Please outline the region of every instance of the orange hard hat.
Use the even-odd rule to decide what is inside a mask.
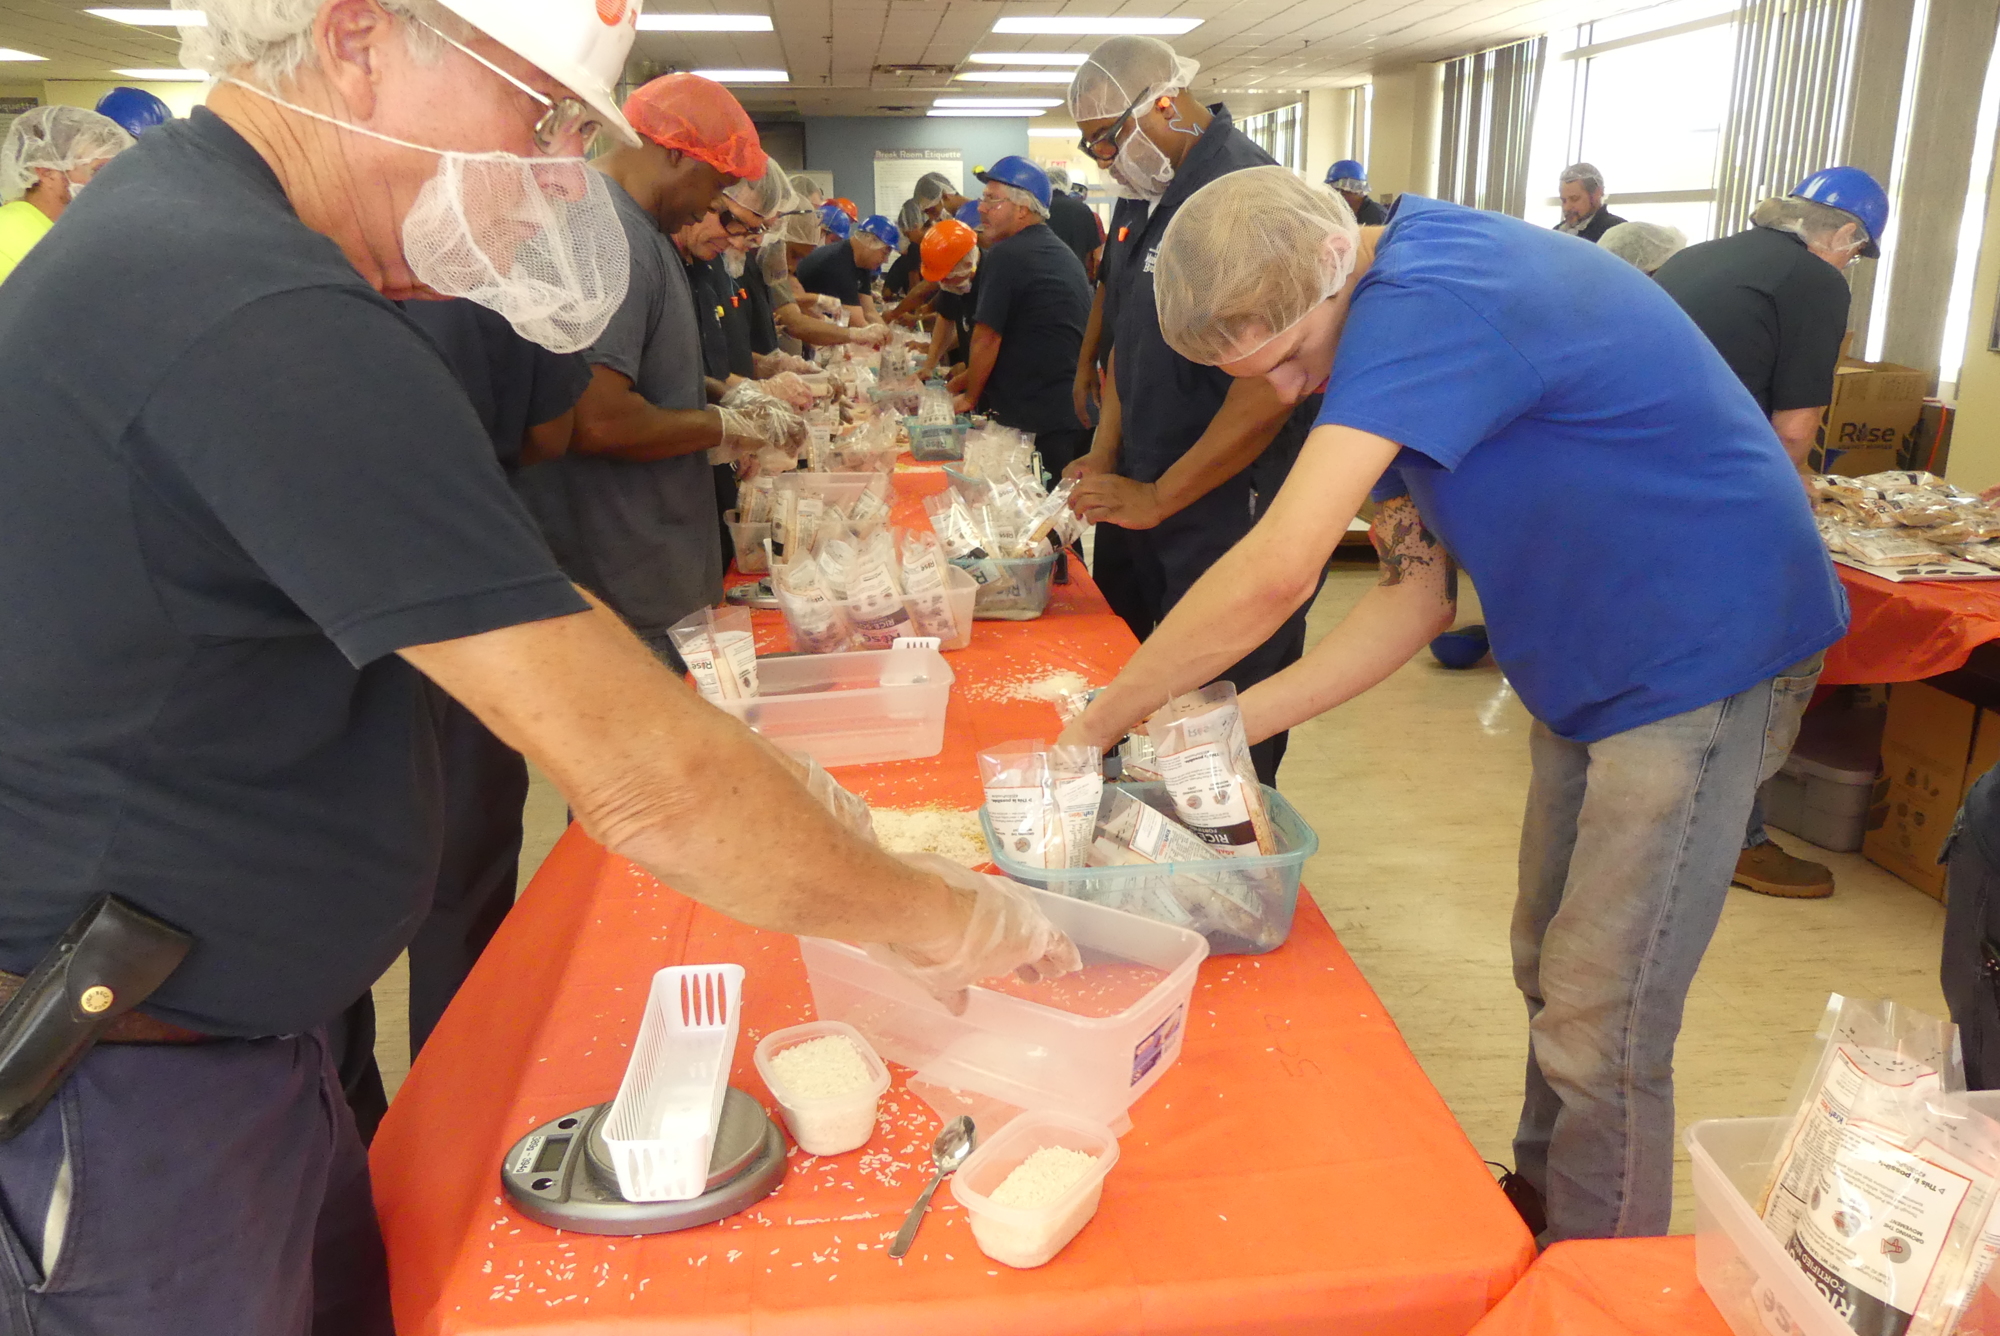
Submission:
[[[848,216],[850,220],[859,221],[860,217],[857,204],[850,199],[843,197],[836,197],[829,202],[837,206]]]
[[[624,106],[625,115],[637,133],[659,145],[695,157],[728,176],[755,181],[765,176],[767,160],[753,122],[736,98],[721,84],[684,71],[655,78],[633,93]]]
[[[926,281],[941,282],[977,246],[977,235],[974,230],[956,219],[945,219],[931,226],[921,242],[921,274]]]

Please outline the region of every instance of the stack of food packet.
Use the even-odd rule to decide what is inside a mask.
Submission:
[[[2000,1126],[1966,1104],[1956,1027],[1886,1001],[1866,1002],[1833,995],[1772,1149],[1773,1170],[1758,1208],[1766,1226],[1836,1314],[1858,1333],[1951,1336],[1983,1282],[2000,1247],[2000,1220],[1992,1210],[2000,1194]]]
[[[769,545],[772,587],[799,653],[823,653],[890,648],[900,636],[933,636],[947,643],[960,635],[946,592],[945,563],[936,535],[923,531],[891,530],[884,515],[863,525],[851,516],[829,521],[822,502],[817,514],[794,492],[790,518],[776,521]],[[809,532],[799,512],[811,514]]]
[[[1000,563],[1052,555],[1051,540],[1068,543],[1081,534],[1081,525],[1067,505],[1076,481],[1064,480],[1052,491],[1045,489],[1034,472],[1017,472],[973,486],[956,484],[924,499],[930,522],[951,561],[965,570],[983,587],[1010,576]]]
[[[1033,435],[992,423],[983,418],[975,418],[964,444],[964,455],[960,468],[963,475],[974,479],[999,480],[1018,474],[1040,476]]]
[[[2000,512],[1979,498],[1927,472],[1897,470],[1856,477],[1829,475],[1813,477],[1811,487],[1819,529],[1830,550],[1872,565],[1888,566],[1932,564],[1953,559],[2000,568]]]

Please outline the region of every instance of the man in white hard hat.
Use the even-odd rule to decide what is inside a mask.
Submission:
[[[436,760],[427,702],[435,682],[554,779],[593,836],[716,910],[771,929],[873,942],[949,1005],[977,978],[1076,956],[1013,884],[882,854],[815,801],[784,757],[687,689],[615,617],[564,579],[494,463],[492,444],[440,354],[392,300],[470,296],[557,352],[591,345],[626,292],[629,253],[605,181],[581,156],[597,129],[634,141],[611,94],[633,37],[634,8],[603,0],[202,0],[206,26],[183,28],[184,60],[219,77],[203,109],[151,131],[66,214],[0,298],[0,396],[12,422],[0,465],[0,995],[21,994],[0,1031],[0,1331],[105,1336],[374,1336],[392,1329],[363,1151],[334,1076],[335,1021],[394,959],[423,919],[436,856]]]

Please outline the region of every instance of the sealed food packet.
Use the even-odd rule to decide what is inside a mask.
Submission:
[[[848,649],[850,637],[845,617],[839,604],[829,593],[818,564],[811,555],[802,555],[794,562],[780,562],[772,542],[771,579],[773,592],[785,617],[796,650],[803,653],[832,653]]]
[[[1086,867],[1094,840],[1104,787],[1101,750],[1089,745],[1055,744],[1047,749],[1048,763],[1063,828],[1065,867]]]
[[[1034,507],[1029,515],[1016,548],[1016,555],[1024,557],[1032,556],[1040,542],[1058,529],[1064,516],[1068,513],[1068,501],[1079,480],[1071,478],[1063,481]]]
[[[917,635],[936,636],[947,643],[956,640],[958,633],[946,591],[943,557],[935,534],[925,531],[907,531],[902,535],[901,572],[905,601]]]
[[[948,489],[942,493],[926,497],[924,503],[934,531],[948,559],[968,572],[982,586],[1000,578],[1000,568],[986,547],[962,498],[955,490]]]
[[[1017,741],[979,752],[976,759],[984,788],[986,808],[995,833],[1009,857],[1019,863],[1041,868],[1061,868],[1069,866],[1065,842],[1065,826],[1047,749],[1038,741]]]
[[[843,608],[851,634],[859,649],[890,649],[895,639],[909,633],[911,619],[896,581],[896,565],[892,534],[880,532],[862,544],[852,560]]]
[[[1264,951],[1282,941],[1282,926],[1269,921],[1256,879],[1218,867],[1214,877],[1182,872],[1171,878],[1149,879],[1125,889],[1125,902],[1113,906],[1206,933],[1228,934]],[[1088,865],[1093,866],[1132,866],[1152,864],[1220,863],[1228,856],[1170,817],[1120,788],[1106,790]]]
[[[1278,846],[1251,758],[1233,683],[1217,682],[1174,698],[1148,720],[1147,731],[1157,754],[1157,767],[1172,796],[1176,815],[1200,837],[1228,856],[1273,853]]]
[[[753,625],[748,608],[732,607],[723,609],[703,608],[668,627],[669,637],[695,681],[699,693],[710,702],[754,698],[759,692]]]
[[[1920,1081],[1901,1083],[1867,1080],[1854,1084],[1841,1100],[1847,1121],[1813,1164],[1806,1194],[1778,1236],[1786,1253],[1841,1319],[1862,1336],[1950,1336],[1986,1277],[2000,1248],[1993,1208],[2000,1195],[2000,1126],[1969,1107],[1962,1095],[1939,1092]]]

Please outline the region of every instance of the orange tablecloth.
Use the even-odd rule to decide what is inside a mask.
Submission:
[[[1987,641],[2000,640],[2000,582],[1898,584],[1842,566],[1835,566],[1850,598],[1851,618],[1848,634],[1828,651],[1822,684],[1876,683],[1920,680],[1964,666],[1970,652]]]
[[[733,959],[749,968],[734,1081],[770,1105],[750,1059],[756,1036],[812,1016],[795,939],[742,927],[679,896],[571,830],[554,850],[423,1052],[376,1139],[372,1161],[402,1333],[638,1331],[688,1333],[952,1333],[1325,1332],[1444,1336],[1466,1332],[1526,1270],[1531,1240],[1309,897],[1302,897],[1291,941],[1271,956],[1208,960],[1200,972],[1181,1060],[1137,1106],[1096,1220],[1048,1267],[1019,1273],[984,1258],[946,1190],[908,1260],[894,1264],[883,1251],[917,1192],[937,1118],[905,1090],[902,1070],[886,1098],[892,1126],[861,1152],[816,1161],[793,1149],[785,1184],[751,1212],[694,1231],[636,1239],[568,1235],[524,1220],[501,1197],[497,1169],[508,1146],[538,1123],[615,1094],[652,970],[676,963]],[[980,624],[972,647],[949,656],[957,675],[940,758],[845,770],[840,778],[880,807],[978,805],[974,750],[995,740],[1051,734],[1057,722],[1047,703],[1015,697],[1020,686],[1061,667],[1104,681],[1134,646],[1081,571],[1040,622]]]
[[[1694,1237],[1680,1237],[1566,1241],[1552,1246],[1490,1314],[1474,1330],[1475,1336],[1730,1336],[1730,1330],[1696,1279]]]

